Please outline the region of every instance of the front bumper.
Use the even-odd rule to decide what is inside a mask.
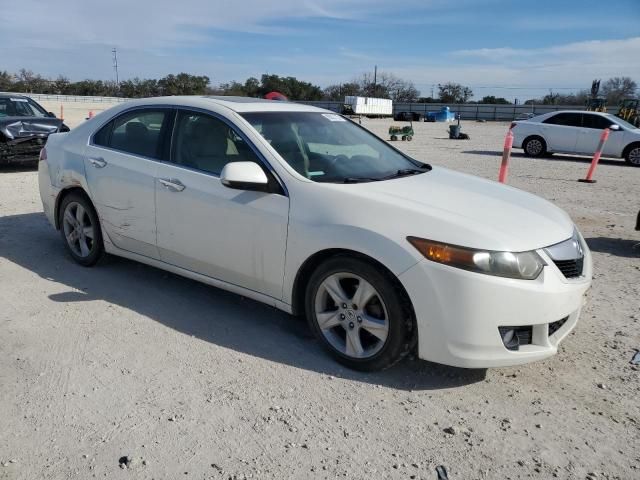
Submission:
[[[418,355],[423,359],[453,366],[469,368],[483,368],[516,365],[543,359],[556,353],[558,345],[575,327],[592,277],[591,253],[585,247],[582,277],[567,280],[543,250],[537,251],[547,263],[537,280],[516,280],[471,272],[423,260],[399,276],[410,297],[416,314],[418,330]],[[505,347],[498,328],[504,327],[531,326],[531,344],[520,345],[516,352]],[[550,335],[548,324],[566,319],[561,327]]]

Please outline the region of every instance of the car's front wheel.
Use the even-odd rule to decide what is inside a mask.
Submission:
[[[534,137],[530,137],[526,139],[523,145],[524,152],[527,156],[536,157],[540,157],[545,155],[547,146],[543,138],[536,136]]]
[[[388,273],[364,260],[348,256],[336,256],[323,263],[313,274],[308,284],[305,299],[306,314],[311,328],[324,345],[337,360],[350,368],[366,371],[380,370],[389,367],[401,359],[414,346],[413,316],[400,290]]]
[[[626,162],[633,166],[640,167],[640,144],[636,144],[631,146],[628,150],[625,157]]]
[[[103,241],[97,214],[93,206],[86,196],[73,192],[63,198],[59,211],[59,221],[61,236],[68,251],[76,262],[84,266],[91,266],[97,263],[104,253]]]

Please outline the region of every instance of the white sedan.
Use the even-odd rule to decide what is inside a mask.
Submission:
[[[592,156],[596,150],[603,130],[608,127],[610,131],[608,139],[605,143],[601,155],[608,157],[623,158],[631,165],[640,167],[640,129],[629,123],[611,114],[587,111],[558,111],[541,115],[522,121],[514,121],[511,125],[511,129],[514,135],[514,147],[523,149],[527,156],[537,157],[552,153],[560,153],[579,154]]]
[[[590,252],[567,213],[530,193],[414,160],[358,125],[327,110],[293,103],[231,97],[167,97],[126,102],[102,113],[68,133],[52,135],[41,153],[38,181],[45,214],[59,233],[72,259],[85,266],[94,265],[105,252],[135,260],[264,302],[290,313],[304,314],[323,345],[340,361],[355,369],[372,370],[388,367],[417,346],[419,358],[462,367],[487,367],[519,364],[549,357],[575,326],[593,273]]]

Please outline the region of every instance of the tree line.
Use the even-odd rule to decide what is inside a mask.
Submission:
[[[635,98],[637,91],[637,83],[629,77],[613,77],[603,83],[598,96],[606,99],[608,105],[613,106],[619,105],[622,100],[626,98]],[[563,94],[551,91],[546,95],[541,98],[528,100],[524,104],[562,105],[585,105],[591,96],[591,92],[586,88],[575,93]]]
[[[262,97],[269,92],[276,91],[295,101],[343,101],[347,95],[386,98],[396,102],[449,103],[512,104],[505,97],[485,96],[474,102],[472,88],[453,82],[437,84],[437,96],[423,97],[413,83],[388,72],[382,72],[375,76],[370,72],[364,73],[348,82],[330,85],[324,88],[291,76],[286,77],[273,74],[263,74],[260,78],[250,77],[243,82],[233,81],[212,86],[208,76],[191,75],[187,73],[171,74],[159,79],[145,79],[135,78],[119,82],[88,79],[74,82],[62,75],[54,79],[44,77],[29,70],[21,69],[16,75],[0,69],[0,91],[29,93],[57,94],[87,96],[112,96],[135,98],[169,95],[233,95],[255,97]],[[613,77],[604,82],[601,92],[610,105],[617,105],[621,99],[634,96],[637,90],[637,83],[628,77]],[[574,93],[563,95],[551,91],[542,98],[527,100],[524,104],[584,105],[591,94],[587,89]]]

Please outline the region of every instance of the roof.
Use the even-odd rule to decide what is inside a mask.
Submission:
[[[0,93],[0,97],[6,98],[9,97],[28,98],[30,98],[27,96],[19,93],[15,93],[8,92],[4,93]]]
[[[167,96],[163,97],[158,97],[138,99],[132,99],[120,105],[129,107],[136,105],[172,105],[197,107],[205,109],[209,108],[213,104],[225,107],[238,113],[255,112],[283,111],[296,112],[318,112],[327,113],[327,110],[303,104],[286,101],[278,101],[247,97],[229,96]]]

